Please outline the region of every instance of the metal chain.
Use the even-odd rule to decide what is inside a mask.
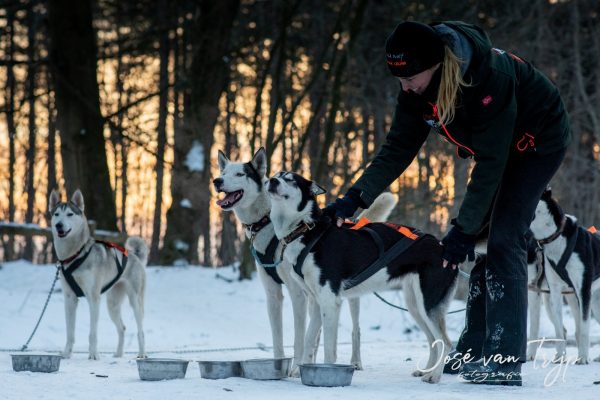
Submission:
[[[407,309],[396,305],[392,303],[391,303],[385,299],[376,292],[373,292],[374,295],[383,302],[388,305],[394,308],[404,311],[408,312],[408,310]],[[462,308],[464,309],[459,309],[448,312],[448,314],[451,314],[461,312],[466,310],[466,308]]]
[[[48,305],[49,301],[54,289],[54,287],[59,276],[60,265],[57,262],[56,267],[56,274],[49,293],[42,311],[40,316],[32,332],[27,341],[22,347],[19,351],[25,351],[37,330],[44,314]]]

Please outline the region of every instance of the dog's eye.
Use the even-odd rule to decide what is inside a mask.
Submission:
[[[58,217],[60,215],[58,213],[54,213],[54,216]]]
[[[240,172],[239,172],[235,174],[237,175],[235,176],[240,177],[245,176],[245,174]]]
[[[73,213],[68,213],[67,216],[70,217],[74,215]]]

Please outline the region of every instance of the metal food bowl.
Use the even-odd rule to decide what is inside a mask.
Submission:
[[[250,379],[261,380],[276,380],[286,378],[289,374],[292,358],[282,358],[280,359],[253,359],[242,361],[241,362],[243,377]]]
[[[19,371],[46,372],[45,373],[55,372],[59,370],[61,357],[60,355],[38,354],[11,354],[13,370],[18,372]]]
[[[144,359],[137,359],[138,372],[141,380],[154,381],[176,379],[184,379],[188,366],[189,360],[172,359],[162,358],[146,358]]]
[[[352,378],[355,368],[355,366],[343,364],[305,364],[300,366],[301,383],[308,386],[330,387],[347,386],[351,385]]]
[[[232,377],[242,377],[242,372],[241,363],[238,361],[198,361],[200,370],[201,378],[208,379],[222,379]]]

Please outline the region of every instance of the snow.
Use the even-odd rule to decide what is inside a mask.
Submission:
[[[180,206],[184,208],[192,208],[192,204],[190,200],[186,198],[187,199],[182,199],[180,202]]]
[[[194,172],[202,172],[204,169],[204,149],[202,145],[198,140],[194,140],[192,146],[192,147],[186,156],[185,164],[189,171]]]
[[[351,400],[376,399],[414,399],[425,400],[478,398],[503,399],[511,395],[518,398],[556,400],[577,396],[577,400],[598,399],[600,387],[592,383],[600,380],[600,364],[566,366],[542,364],[544,357],[549,360],[555,352],[552,348],[541,348],[538,362],[524,365],[524,388],[508,388],[468,384],[453,376],[445,375],[439,385],[426,384],[410,375],[419,363],[424,365],[428,354],[425,338],[408,315],[386,305],[373,296],[363,297],[361,311],[363,371],[355,372],[352,386],[343,388],[316,388],[303,386],[298,378],[290,378],[280,381],[255,381],[239,378],[214,381],[201,379],[197,363],[190,363],[185,380],[146,382],[139,380],[135,359],[137,348],[135,322],[127,301],[123,308],[123,317],[126,325],[125,358],[112,358],[118,336],[103,303],[99,323],[99,348],[102,352],[100,361],[87,360],[87,341],[89,322],[87,302],[82,299],[78,308],[75,353],[71,359],[62,360],[58,373],[13,372],[9,350],[20,348],[33,328],[46,299],[55,271],[52,265],[39,266],[20,261],[5,263],[0,273],[0,399],[148,399],[296,399],[300,400],[335,399]],[[172,357],[193,360],[234,360],[271,357],[271,340],[264,293],[258,279],[240,282],[232,268],[166,267],[148,267],[147,275],[145,331],[147,351],[151,357]],[[66,340],[62,293],[54,293],[38,330],[29,347],[34,352],[60,352]],[[347,363],[350,358],[351,325],[348,310],[344,305],[339,335],[338,362]],[[291,306],[287,297],[284,303],[284,342],[289,356],[293,339]],[[449,336],[456,341],[463,324],[463,312],[448,316]],[[541,334],[552,337],[553,328],[542,312]],[[392,303],[403,304],[400,293],[389,292],[381,294]],[[570,334],[574,333],[573,322],[565,307],[565,324]],[[593,320],[591,337],[597,344],[600,326]],[[592,358],[600,355],[600,347],[596,344],[589,350]],[[463,308],[465,303],[454,301],[451,310]],[[576,357],[576,349],[569,345],[568,356]],[[231,283],[216,276],[220,276],[234,279]],[[318,357],[322,361],[322,347]]]
[[[175,240],[174,244],[176,249],[182,251],[187,251],[189,248],[189,244],[183,241],[178,239],[179,240]]]

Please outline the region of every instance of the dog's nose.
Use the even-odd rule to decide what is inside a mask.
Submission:
[[[60,231],[61,230],[63,229],[63,224],[59,222],[60,223],[58,223],[55,225],[56,229]]]
[[[222,186],[224,181],[223,178],[217,178],[213,180],[213,184],[216,189],[218,189]]]
[[[274,188],[278,186],[279,184],[279,180],[276,178],[270,178],[269,181],[269,187]]]

